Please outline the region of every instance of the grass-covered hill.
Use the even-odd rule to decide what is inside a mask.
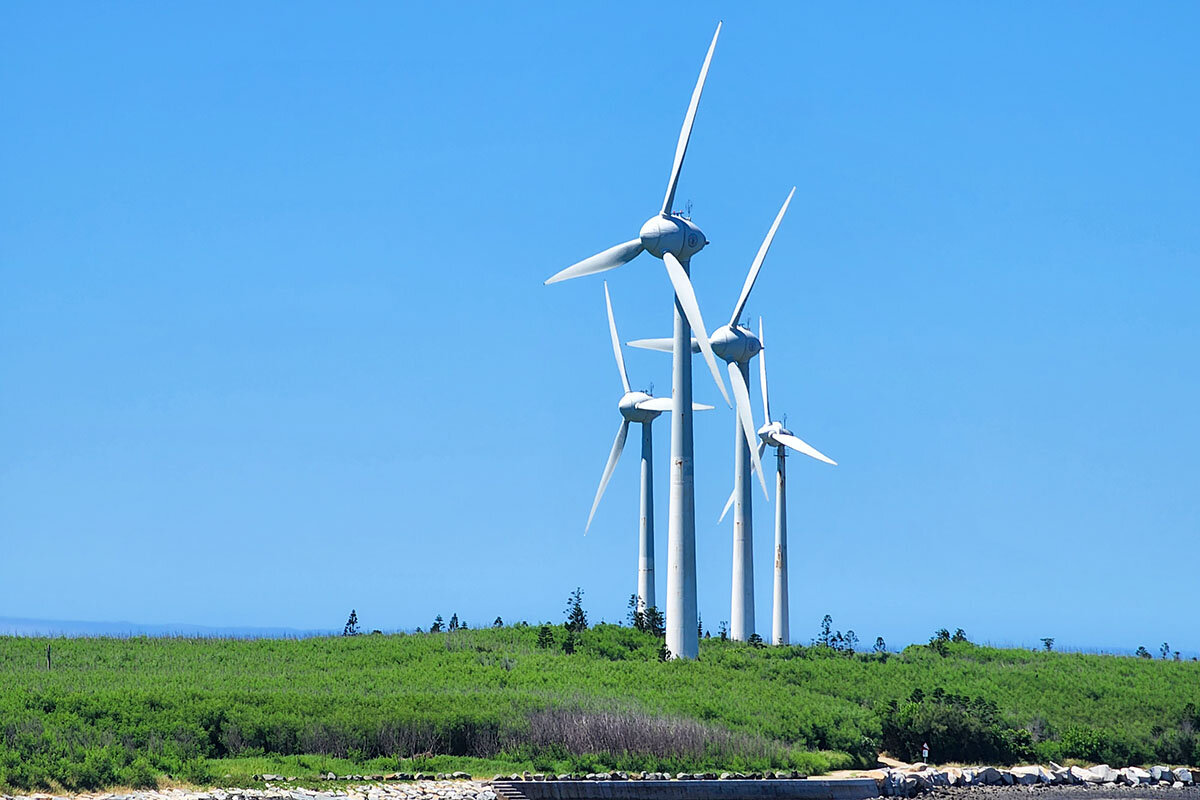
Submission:
[[[853,654],[824,647],[756,647],[711,639],[702,642],[699,662],[661,662],[659,637],[624,627],[602,624],[573,637],[574,652],[564,652],[565,630],[522,627],[408,635],[374,635],[286,640],[0,638],[0,785],[15,788],[86,788],[113,784],[144,785],[164,777],[203,784],[265,771],[313,777],[318,771],[465,770],[481,775],[519,770],[558,771],[793,768],[813,772],[871,762],[881,749],[906,758],[926,740],[936,761],[1102,760],[1114,763],[1199,763],[1200,663],[986,648],[963,642],[910,647],[900,654]]]

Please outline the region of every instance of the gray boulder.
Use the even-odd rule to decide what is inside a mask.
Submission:
[[[1035,766],[1025,766],[1021,767],[1014,767],[1008,771],[1013,777],[1014,783],[1019,785],[1026,786],[1037,784],[1040,780],[1039,771],[1040,768]]]
[[[1193,774],[1189,769],[1182,767],[1172,770],[1176,781],[1186,785],[1192,784],[1194,780]]]
[[[983,767],[976,772],[975,781],[975,785],[997,786],[1005,784],[1004,779],[1000,771],[993,767]]]
[[[1120,771],[1121,779],[1126,784],[1131,786],[1146,785],[1151,783],[1151,772],[1137,767],[1130,766],[1125,768]]]
[[[1149,771],[1153,781],[1161,781],[1165,780],[1169,782],[1174,782],[1174,776],[1172,770],[1168,767],[1160,765],[1156,765],[1151,767]]]
[[[1090,783],[1101,784],[1115,784],[1119,777],[1119,773],[1106,764],[1099,764],[1087,770],[1087,776],[1085,780]]]

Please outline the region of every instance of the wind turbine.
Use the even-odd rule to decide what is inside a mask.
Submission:
[[[760,457],[768,445],[776,448],[777,464],[772,634],[771,642],[779,646],[790,642],[789,616],[786,491],[786,450],[790,449],[818,460],[836,466],[835,462],[796,436],[781,423],[771,420],[766,368],[765,345],[759,355],[760,378],[765,424],[757,431],[761,441],[757,452]],[[734,502],[738,492],[735,487],[722,513],[722,518]],[[758,341],[764,343],[762,320],[760,317]]]
[[[641,478],[637,610],[642,611],[655,605],[652,455],[652,422],[663,412],[671,409],[671,398],[655,398],[643,391],[631,391],[618,335],[608,287],[605,281],[604,286],[609,330],[614,354],[624,393],[618,404],[619,412],[623,418],[603,473],[585,528],[585,535],[590,526],[602,497],[623,451],[630,423],[641,423]],[[713,407],[694,403],[693,410],[707,410]]]
[[[752,263],[728,324],[715,330],[709,343],[716,355],[726,361],[735,400],[735,473],[730,636],[734,641],[746,641],[755,631],[754,583],[753,574],[753,540],[751,470],[757,473],[765,497],[770,500],[757,445],[758,436],[754,425],[748,386],[750,362],[762,349],[761,343],[751,330],[738,323],[776,233],[794,195],[794,186],[776,216]],[[665,350],[669,340],[649,339],[630,342],[631,346],[647,349]],[[728,509],[721,516],[722,521]]]
[[[708,243],[702,231],[691,220],[671,210],[681,170],[709,66],[721,28],[719,23],[705,58],[679,136],[669,180],[660,211],[642,225],[638,238],[619,244],[564,269],[547,280],[547,284],[612,269],[629,262],[644,250],[662,260],[675,293],[672,394],[671,463],[669,504],[666,645],[673,658],[694,659],[698,654],[693,464],[691,341],[693,328],[698,333],[699,347],[727,404],[731,404],[706,333],[689,275],[690,259]]]

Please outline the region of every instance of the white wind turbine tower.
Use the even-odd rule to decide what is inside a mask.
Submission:
[[[637,608],[641,612],[655,605],[653,504],[653,481],[652,422],[663,412],[672,409],[671,398],[655,398],[645,392],[631,390],[620,344],[608,288],[605,281],[605,297],[611,342],[624,393],[618,404],[619,412],[623,418],[603,473],[585,528],[585,535],[590,526],[602,497],[623,451],[630,423],[639,423],[641,427],[641,476]],[[713,406],[693,404],[693,410],[708,410]]]
[[[644,250],[663,261],[675,294],[672,392],[671,462],[669,508],[667,597],[666,608],[666,645],[673,658],[694,659],[698,654],[693,462],[691,343],[693,329],[697,333],[701,350],[724,399],[730,404],[702,319],[689,275],[690,259],[708,243],[702,231],[692,221],[671,210],[703,87],[721,27],[719,23],[704,61],[680,133],[666,192],[659,212],[644,223],[636,239],[619,244],[564,269],[547,280],[546,284],[608,270],[629,262]]]
[[[761,464],[748,387],[750,362],[762,349],[761,342],[752,331],[738,323],[779,226],[787,210],[795,191],[793,187],[773,222],[752,263],[728,324],[715,330],[709,342],[716,355],[726,361],[735,400],[734,509],[731,596],[730,636],[734,641],[746,641],[755,631],[752,502],[751,471],[757,472],[765,497],[770,500]],[[666,350],[669,340],[653,339],[632,341],[629,345],[646,349]],[[722,521],[728,509],[728,504],[721,516]]]
[[[770,414],[765,355],[765,346],[759,356],[760,378],[765,424],[757,431],[761,441],[758,452],[760,456],[768,445],[776,448],[777,463],[773,603],[772,634],[772,644],[781,645],[790,643],[789,615],[786,490],[786,450],[790,449],[832,465],[837,463],[796,436],[777,421],[773,421]],[[760,317],[759,324],[759,341],[764,342],[762,321]],[[732,494],[725,510],[735,498]]]

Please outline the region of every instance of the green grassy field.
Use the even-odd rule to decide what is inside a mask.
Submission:
[[[0,638],[0,784],[12,788],[87,788],[109,785],[147,785],[163,779],[195,783],[244,782],[254,772],[274,772],[311,778],[320,772],[465,771],[490,777],[494,772],[793,768],[812,773],[870,762],[881,748],[905,757],[925,739],[942,761],[1107,760],[1114,763],[1199,762],[1200,664],[1121,657],[990,649],[963,643],[908,647],[901,655],[846,654],[819,647],[762,648],[705,639],[698,663],[659,662],[660,638],[623,627],[603,624],[581,634],[574,654],[563,653],[561,626],[552,647],[539,648],[537,627],[290,640],[57,639]],[[46,643],[52,645],[53,669],[45,668]]]

